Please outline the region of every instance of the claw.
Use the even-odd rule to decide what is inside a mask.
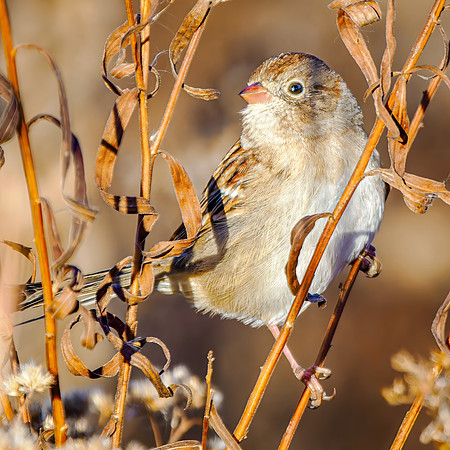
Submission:
[[[365,273],[367,277],[372,278],[377,276],[380,274],[382,266],[380,260],[376,256],[375,249],[372,245],[368,245],[361,253],[358,258],[362,260],[361,268],[360,270]]]
[[[317,408],[321,405],[322,401],[328,401],[333,399],[337,392],[334,390],[332,395],[326,395],[319,381],[326,379],[331,375],[331,370],[323,367],[312,366],[308,369],[304,369],[299,365],[293,369],[294,375],[308,387],[310,391],[310,397],[311,403],[310,408],[313,409]]]

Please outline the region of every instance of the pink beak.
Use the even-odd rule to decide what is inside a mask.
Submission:
[[[269,93],[267,89],[262,86],[259,82],[252,84],[242,90],[239,94],[242,98],[250,104],[256,104],[265,103],[269,102],[272,98],[272,94]]]

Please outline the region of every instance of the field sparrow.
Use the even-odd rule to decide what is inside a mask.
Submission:
[[[253,326],[268,325],[272,330],[285,320],[294,298],[286,281],[285,270],[290,250],[290,233],[295,224],[304,216],[332,211],[341,195],[368,139],[363,129],[362,113],[355,99],[340,76],[319,59],[311,55],[300,53],[284,53],[266,60],[251,76],[248,85],[239,95],[248,103],[242,113],[242,132],[239,140],[221,161],[204,191],[202,201],[202,226],[195,244],[178,257],[154,264],[157,290],[165,294],[180,293],[192,300],[196,308],[202,311],[240,320]],[[386,185],[375,175],[361,182],[334,233],[319,265],[310,288],[310,294],[321,294],[345,266],[353,261],[374,236],[382,219]],[[298,260],[297,277],[302,280],[326,219],[320,219],[305,241]],[[367,170],[380,167],[379,155],[375,150]],[[182,237],[185,229],[181,226],[173,237]],[[104,273],[94,275],[94,280],[102,278]]]

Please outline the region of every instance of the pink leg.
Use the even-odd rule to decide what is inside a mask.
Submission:
[[[325,396],[323,389],[317,378],[326,379],[331,375],[331,371],[325,368],[313,366],[307,369],[302,368],[296,361],[289,348],[285,345],[283,351],[291,367],[296,378],[305,383],[311,392],[311,406],[316,407],[320,406],[322,400],[328,400],[335,396],[334,395],[330,397]],[[276,340],[280,334],[280,332],[277,325],[269,325],[267,326]]]

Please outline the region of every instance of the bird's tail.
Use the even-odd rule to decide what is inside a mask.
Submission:
[[[105,277],[109,272],[109,269],[100,271],[84,275],[84,283],[76,299],[84,306],[88,306],[94,303],[96,299],[96,293]],[[21,311],[41,306],[43,303],[43,295],[42,284],[39,282],[25,285],[21,293],[22,299],[18,306],[18,310]],[[168,273],[170,272],[170,261],[163,261],[163,263],[159,262],[153,266],[155,281],[155,290],[167,294],[179,292],[179,289],[173,283],[169,281]],[[115,278],[114,283],[119,284],[126,289],[130,288],[131,276],[131,265],[126,265]]]

